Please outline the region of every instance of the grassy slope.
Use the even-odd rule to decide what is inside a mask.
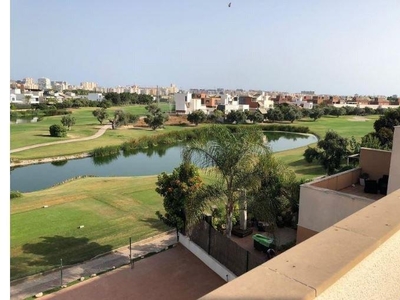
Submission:
[[[66,265],[85,260],[129,243],[129,236],[134,242],[167,230],[166,226],[158,220],[155,214],[157,210],[163,211],[162,199],[155,191],[156,175],[147,177],[88,178],[73,181],[46,190],[24,194],[22,198],[15,198],[11,202],[11,279],[32,274],[57,266],[61,258]],[[85,225],[84,229],[77,229],[81,225]],[[47,204],[49,208],[41,208]]]
[[[10,143],[11,149],[13,149],[36,144],[40,144],[49,142],[58,141],[64,139],[68,140],[69,139],[85,137],[95,134],[101,126],[97,119],[91,114],[97,107],[84,107],[86,108],[73,109],[69,109],[76,121],[76,124],[68,132],[68,136],[65,138],[54,138],[49,136],[49,127],[54,124],[61,124],[61,120],[62,116],[55,116],[45,117],[41,122],[33,123],[10,124]],[[121,109],[127,112],[137,115],[146,115],[145,105],[133,105],[135,106],[113,107],[107,109],[111,118],[114,111],[118,109]],[[164,112],[168,110],[168,104],[162,103],[160,105]],[[105,125],[108,122],[104,122]]]

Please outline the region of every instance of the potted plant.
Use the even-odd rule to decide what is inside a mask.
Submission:
[[[365,186],[365,180],[369,179],[369,174],[364,172],[362,174],[361,172],[360,179],[360,184],[361,186]]]

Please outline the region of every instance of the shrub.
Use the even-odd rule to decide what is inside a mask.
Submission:
[[[93,153],[92,153],[94,157],[102,157],[106,156],[119,154],[120,150],[120,146],[105,146],[107,147],[102,147],[94,149]]]
[[[11,191],[10,194],[10,199],[12,199],[22,197],[22,193],[18,191]]]
[[[65,127],[62,126],[57,124],[54,124],[49,127],[50,136],[55,137],[65,137],[67,135],[67,131]]]

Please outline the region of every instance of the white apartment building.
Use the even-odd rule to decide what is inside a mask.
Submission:
[[[81,89],[86,90],[94,90],[97,86],[97,84],[93,82],[81,82],[80,85],[81,85]]]
[[[187,92],[188,93],[177,93],[174,95],[175,107],[177,113],[181,113],[188,114],[192,112],[200,109],[207,113],[207,109],[205,105],[201,105],[201,99],[193,99],[191,93]]]
[[[192,98],[192,93],[188,92],[186,93],[175,93],[174,98],[176,110],[177,113],[181,113],[188,114],[193,112],[197,110],[201,110],[208,114],[216,109],[216,107],[207,107],[206,105],[202,105],[201,102],[202,100],[198,98]],[[231,111],[235,111],[237,110],[242,111],[249,110],[249,104],[242,105],[238,104],[238,101],[234,99],[231,95],[227,94],[223,94],[216,104],[217,105],[221,105],[225,113],[229,113]]]
[[[51,82],[52,88],[53,90],[61,92],[64,90],[68,89],[68,85],[70,85],[65,81],[53,81]]]
[[[26,89],[38,89],[38,84],[36,84],[33,78],[24,78],[23,81],[25,90]]]
[[[30,104],[38,104],[43,97],[43,91],[30,91],[22,94],[20,89],[11,89],[10,92],[10,103],[14,103],[23,104],[23,103]]]
[[[103,97],[102,93],[88,93],[87,98],[88,100],[95,101],[102,101],[104,97]]]
[[[52,89],[51,82],[49,78],[39,78],[38,81],[38,85],[39,89],[44,90],[48,90]]]

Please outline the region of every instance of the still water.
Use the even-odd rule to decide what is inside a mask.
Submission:
[[[183,145],[178,145],[170,147],[158,147],[154,149],[147,149],[143,152],[139,152],[128,156],[120,155],[103,159],[95,159],[91,157],[60,162],[38,164],[14,168],[11,172],[10,176],[11,190],[23,192],[31,192],[47,188],[72,178],[80,176],[97,176],[102,177],[155,175],[164,172],[169,173],[182,162],[181,153]],[[317,138],[314,136],[277,132],[266,132],[269,145],[273,152],[282,151],[304,146],[317,142]]]

